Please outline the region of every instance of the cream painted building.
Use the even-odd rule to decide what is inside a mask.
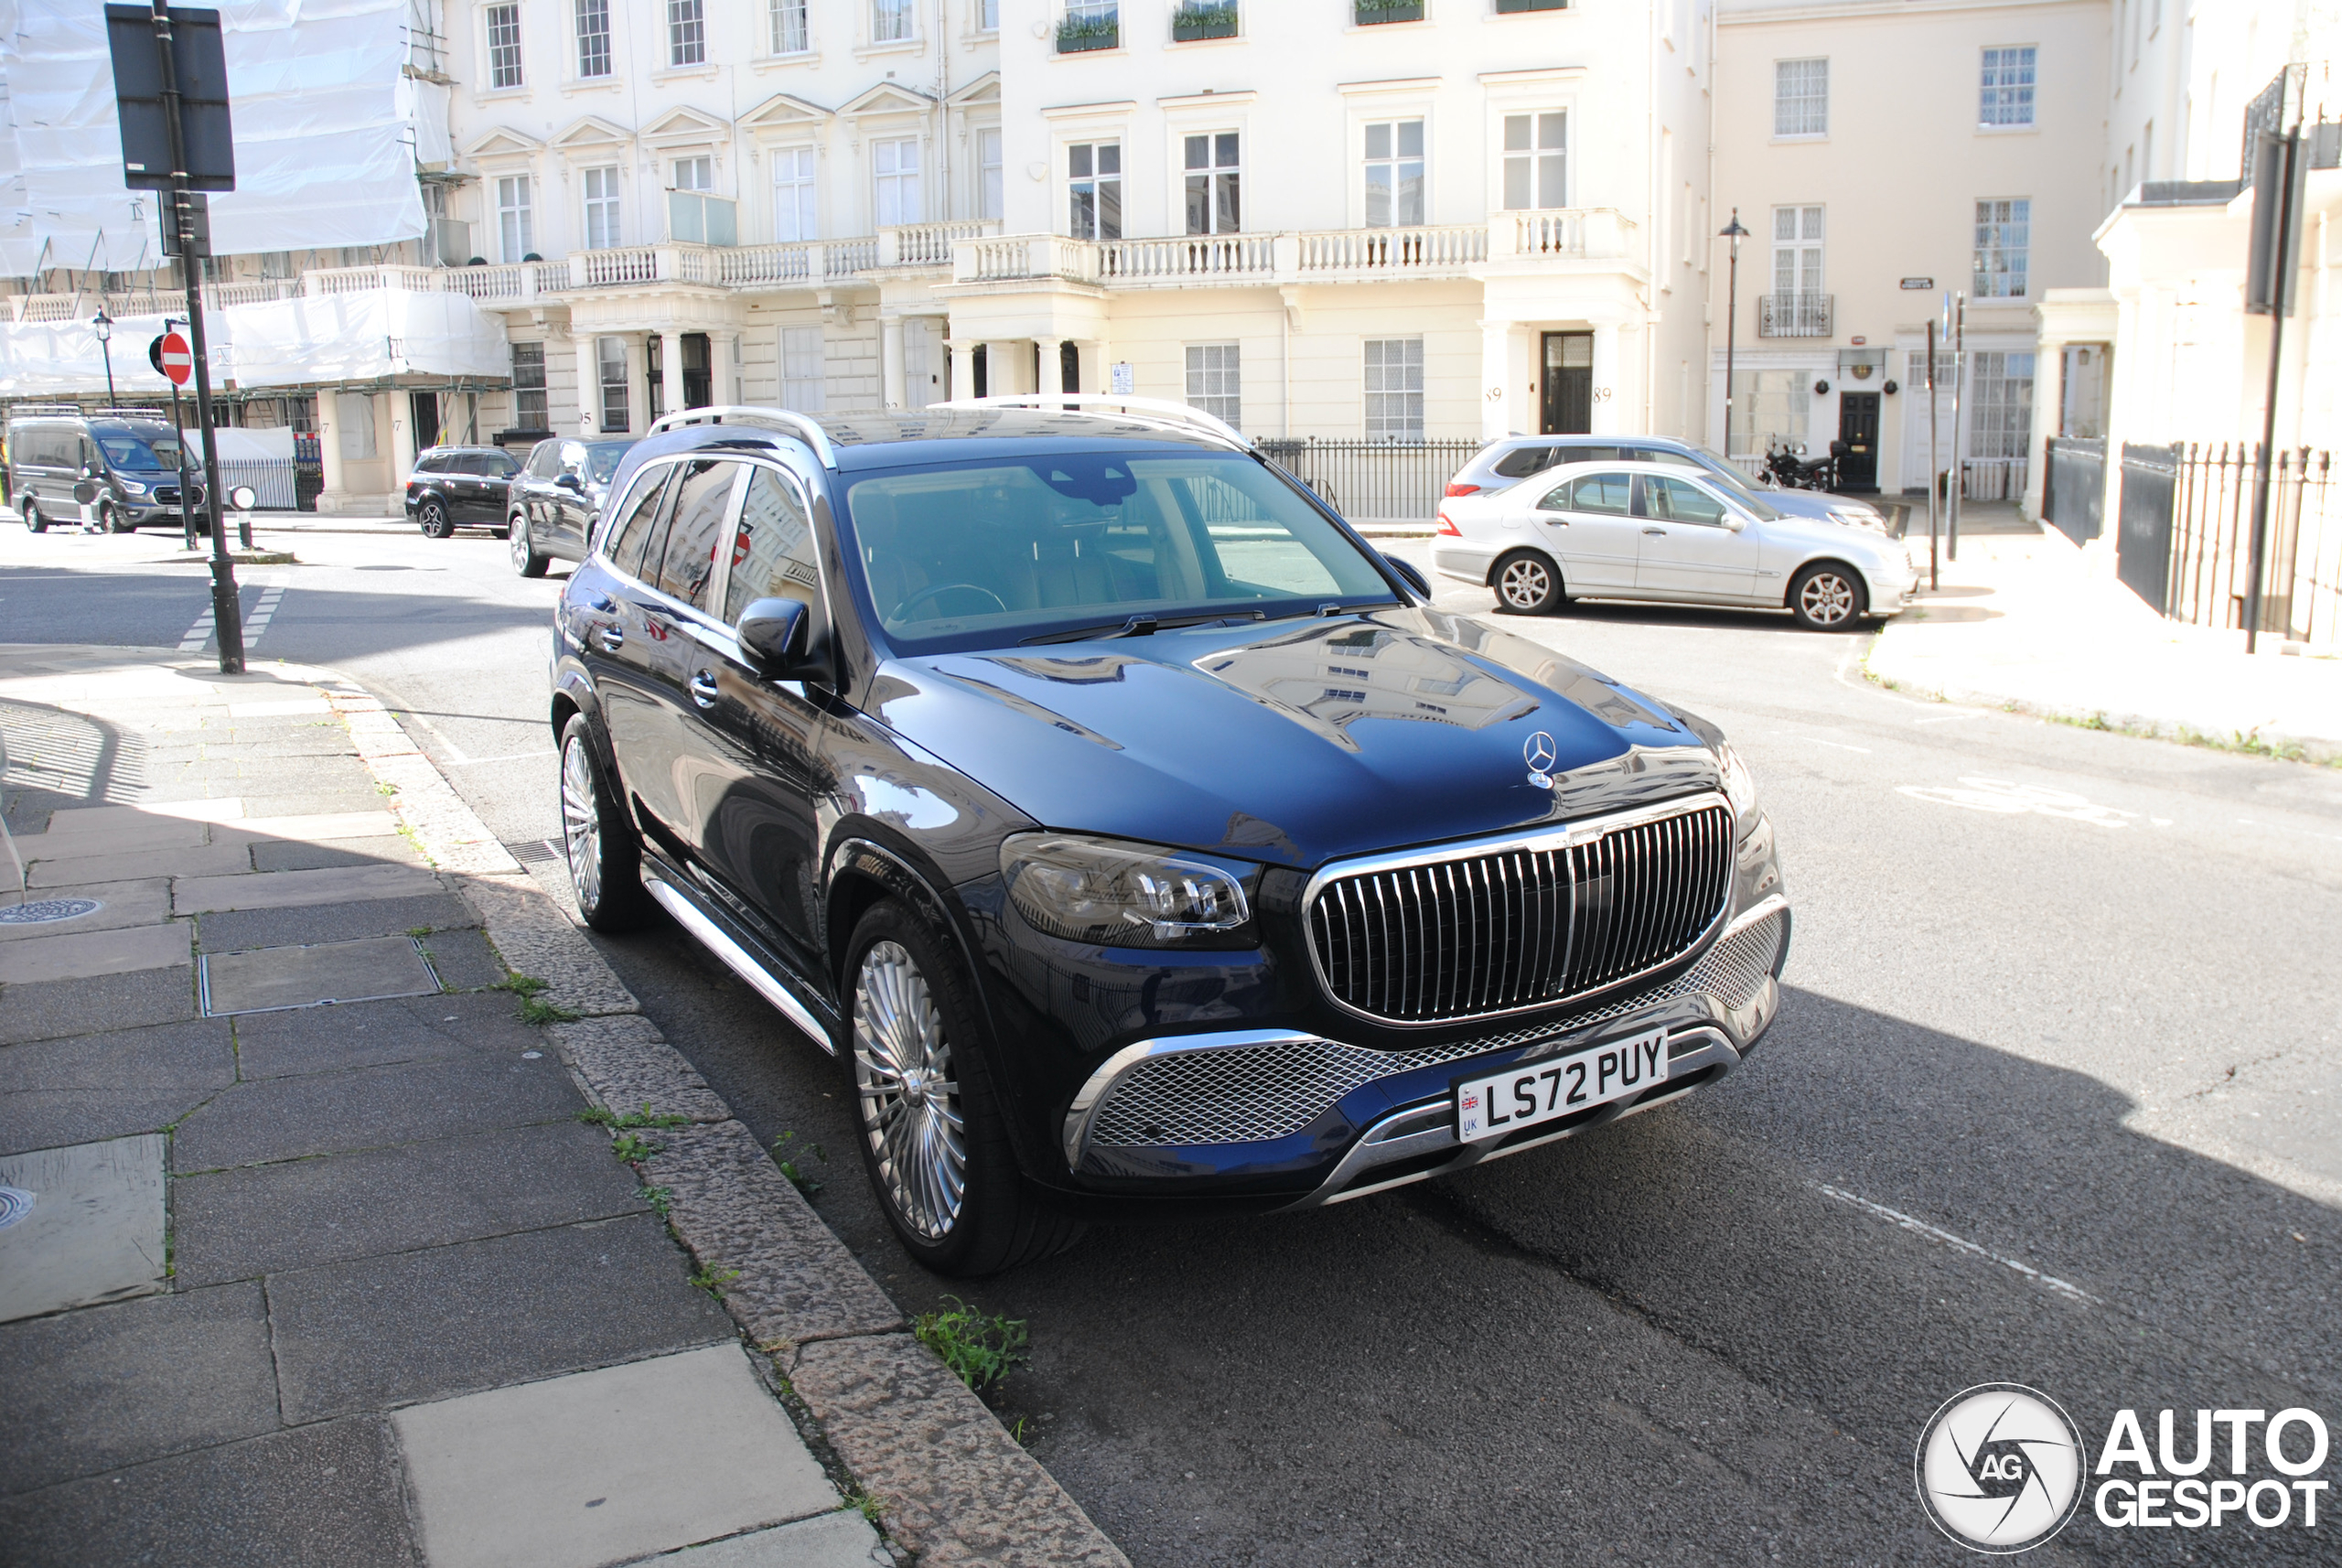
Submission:
[[[1741,242],[1731,453],[1758,456],[1771,440],[1803,444],[1817,456],[1842,438],[1842,483],[1924,495],[1929,458],[1924,329],[1953,292],[1966,292],[1970,365],[1956,446],[1950,365],[1943,367],[1935,417],[1939,472],[1965,453],[1971,495],[2002,496],[2023,480],[2037,370],[2035,306],[2047,289],[2099,285],[2106,268],[2090,236],[2107,207],[2100,152],[2108,68],[2109,0],[1842,0],[1830,4],[1722,0],[1718,15],[1714,203],[1721,218],[1735,208],[1750,237]],[[1728,274],[1717,240],[1709,424],[1712,445],[1723,446]]]

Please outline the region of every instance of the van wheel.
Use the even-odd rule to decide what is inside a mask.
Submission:
[[[109,533],[121,533],[134,532],[136,528],[135,521],[125,521],[123,512],[110,504],[101,505],[99,515],[101,531]]]
[[[36,502],[28,499],[24,503],[22,513],[27,526],[31,532],[37,534],[45,532],[48,525],[48,520],[41,514]]]
[[[435,539],[444,539],[451,537],[455,532],[453,523],[443,503],[435,498],[422,503],[418,514],[420,530],[424,536]]]
[[[1559,607],[1563,601],[1563,585],[1559,570],[1547,557],[1536,552],[1524,550],[1509,554],[1499,562],[1492,575],[1500,610],[1521,614],[1543,614]]]
[[[1048,1256],[1077,1240],[1083,1227],[1041,1203],[1017,1167],[990,1070],[990,1046],[974,991],[947,933],[939,933],[903,902],[886,897],[864,913],[849,942],[850,1071],[865,1171],[893,1230],[919,1263],[940,1273],[962,1276],[988,1275]]]

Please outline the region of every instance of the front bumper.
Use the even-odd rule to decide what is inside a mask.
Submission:
[[[1142,1040],[1115,1052],[1082,1084],[1062,1123],[1062,1155],[1076,1180],[1130,1190],[1176,1189],[1201,1177],[1307,1183],[1289,1191],[1283,1207],[1310,1207],[1348,1199],[1535,1146],[1635,1113],[1728,1073],[1756,1044],[1778,1010],[1778,977],[1788,952],[1791,915],[1777,893],[1735,917],[1698,960],[1673,978],[1573,1015],[1512,1032],[1413,1050],[1374,1051],[1325,1036],[1286,1030],[1240,1030]],[[1506,1137],[1464,1145],[1456,1137],[1453,1079],[1523,1062],[1563,1058],[1662,1026],[1669,1031],[1670,1077],[1645,1094]]]

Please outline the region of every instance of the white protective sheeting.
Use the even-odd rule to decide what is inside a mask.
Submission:
[[[445,94],[416,95],[404,90],[402,72],[408,52],[405,0],[223,0],[221,10],[239,188],[209,198],[215,254],[382,244],[420,236],[426,227],[414,172],[415,113],[446,112]],[[91,0],[0,0],[0,81],[10,113],[0,139],[0,272],[26,275],[51,266],[133,272],[157,263],[159,194],[124,188],[112,73],[102,6]]]
[[[458,380],[503,381],[510,372],[510,351],[501,321],[464,295],[377,290],[235,306],[206,314],[214,389],[232,381],[240,390],[337,382],[371,382],[410,374]],[[48,324],[0,324],[0,398],[103,395],[107,384],[99,343],[86,320]],[[169,385],[146,360],[146,347],[162,328],[161,316],[124,318],[114,325],[113,342],[113,387],[121,399],[144,403],[168,397]]]

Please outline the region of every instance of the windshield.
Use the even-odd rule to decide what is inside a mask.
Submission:
[[[1712,478],[1727,489],[1735,499],[1760,521],[1777,521],[1781,514],[1768,504],[1750,484],[1743,473],[1721,456],[1703,446],[1696,446],[1692,449],[1692,455]]]
[[[111,467],[117,470],[142,471],[176,471],[178,461],[178,446],[176,439],[165,438],[150,443],[133,436],[99,434],[94,436]]]
[[[1000,646],[1094,628],[1103,636],[1139,618],[1204,620],[1219,613],[1250,618],[1314,613],[1322,604],[1391,604],[1396,596],[1377,565],[1316,510],[1262,465],[1238,453],[1185,451],[1170,455],[1086,451],[892,471],[856,481],[847,493],[858,590],[895,645],[910,653]]]
[[[586,476],[593,482],[606,485],[625,454],[634,442],[594,442],[586,446]]]

